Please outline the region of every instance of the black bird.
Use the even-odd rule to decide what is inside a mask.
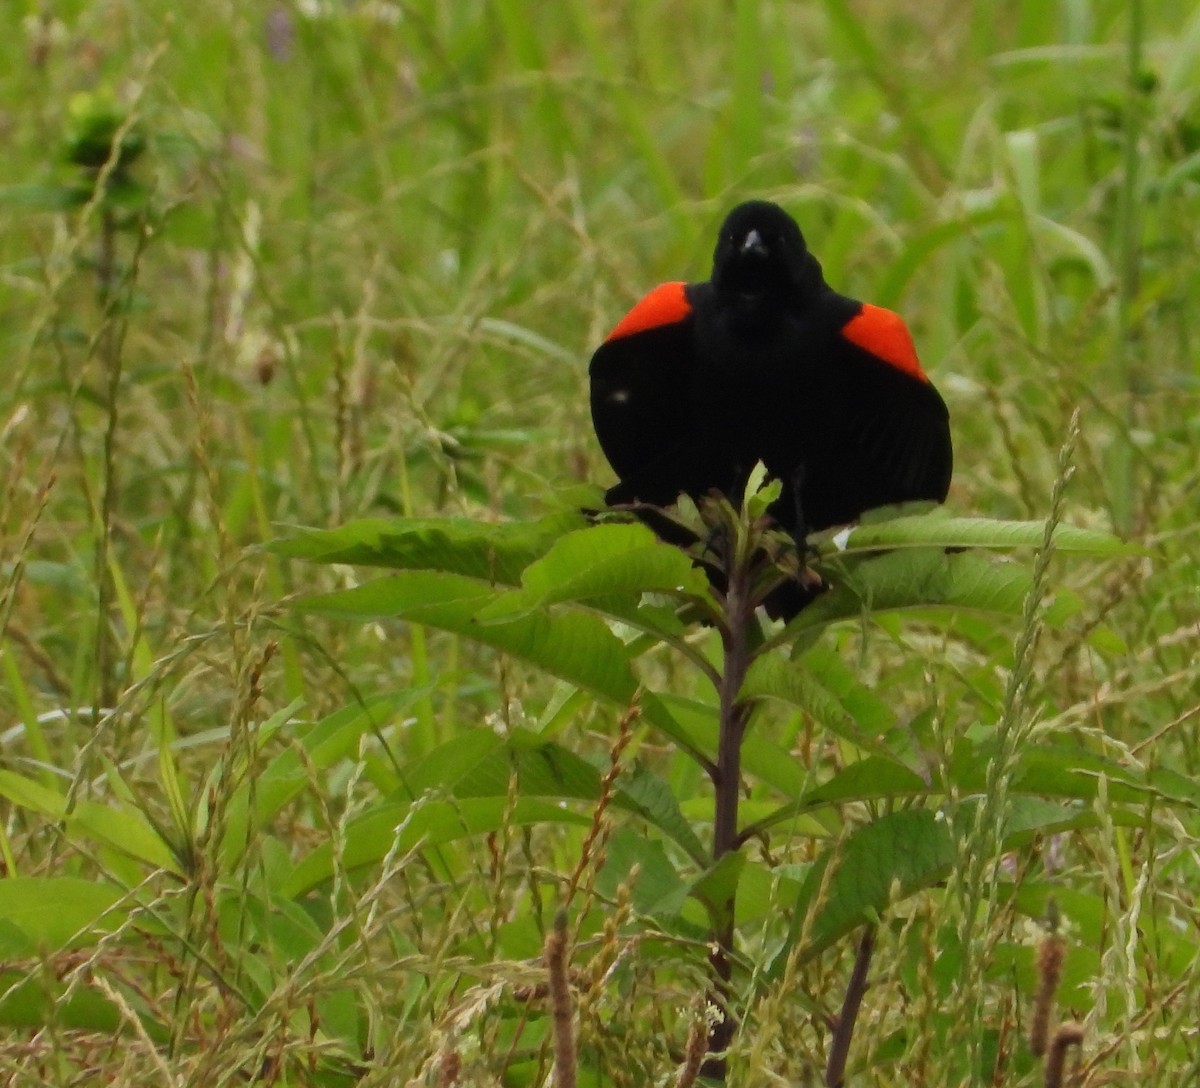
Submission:
[[[944,501],[952,474],[952,451],[947,407],[920,365],[909,331],[898,314],[839,294],[828,285],[796,222],[779,205],[753,200],[735,207],[720,227],[710,280],[696,283],[672,282],[656,287],[621,320],[594,354],[590,364],[592,418],[599,443],[620,481],[605,494],[609,505],[637,502],[669,507],[682,492],[696,499],[713,490],[737,500],[758,461],[783,485],[771,515],[803,545],[807,533],[853,521],[870,508],[911,500]]]

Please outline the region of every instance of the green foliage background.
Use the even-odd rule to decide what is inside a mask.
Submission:
[[[586,358],[639,293],[662,279],[703,278],[716,225],[737,199],[767,195],[792,210],[837,289],[902,311],[951,412],[957,459],[952,512],[1018,519],[1046,516],[1072,411],[1082,419],[1064,515],[1075,526],[1119,531],[1138,550],[1106,560],[1055,560],[1056,620],[1031,649],[1021,701],[1022,782],[1082,806],[1073,834],[1026,836],[994,871],[985,857],[907,900],[884,931],[853,1068],[861,1083],[1040,1083],[1025,1037],[1038,927],[1054,898],[1069,946],[1060,1008],[1084,1022],[1083,1076],[1176,1086],[1200,1075],[1195,775],[1200,764],[1196,489],[1200,424],[1194,316],[1200,292],[1200,14],[1190,2],[619,2],[205,2],[22,2],[0,12],[0,331],[7,378],[0,389],[1,707],[0,1068],[10,1084],[72,1084],[81,1069],[222,1085],[253,1070],[271,1083],[434,1083],[446,1052],[459,1054],[464,1084],[542,1084],[549,1070],[536,955],[563,883],[577,874],[581,1047],[596,1084],[647,1085],[674,1069],[705,974],[702,914],[688,915],[688,835],[702,834],[712,803],[698,767],[637,721],[599,846],[586,838],[622,710],[456,634],[395,622],[353,626],[287,610],[288,597],[352,586],[362,575],[262,551],[285,528],[397,515],[521,521],[570,509],[609,478],[586,417]],[[956,803],[954,755],[986,743],[1005,715],[1021,619],[967,613],[844,624],[817,648],[836,706],[801,697],[764,722],[748,769],[750,814],[817,787],[861,761],[865,750],[829,726],[840,715],[910,737],[926,779]],[[742,1084],[803,1083],[817,1074],[851,960],[843,941],[758,990],[735,1074]],[[753,844],[743,932],[748,961],[766,971],[819,847],[880,813],[866,788]],[[641,663],[641,678],[680,715],[709,698],[687,659],[659,653]],[[556,799],[521,785],[522,750],[551,743],[580,762],[556,766]],[[667,783],[684,819],[672,841],[644,833],[655,825],[638,774]],[[70,163],[96,130],[144,143],[130,162]],[[383,849],[359,866],[348,827],[373,817]]]

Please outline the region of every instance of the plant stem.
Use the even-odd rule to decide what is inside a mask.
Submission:
[[[116,651],[111,613],[116,592],[110,567],[111,540],[118,492],[116,445],[120,415],[120,388],[122,375],[121,336],[117,325],[116,302],[117,274],[116,253],[117,225],[115,215],[111,208],[104,206],[101,211],[101,227],[97,259],[97,295],[102,323],[97,349],[105,368],[107,418],[103,448],[103,472],[98,520],[95,578],[98,589],[95,658],[97,681],[92,720],[93,726],[101,720],[102,711],[115,705],[117,695],[116,670]]]
[[[547,935],[544,946],[544,959],[547,971],[552,1019],[552,1035],[554,1047],[554,1088],[575,1088],[577,1081],[577,1058],[574,1039],[573,1008],[569,985],[567,961],[567,913],[560,909],[556,915],[552,931]]]
[[[735,552],[728,561],[728,586],[725,596],[725,623],[722,628],[723,666],[719,687],[719,732],[717,762],[711,773],[715,795],[713,846],[713,863],[738,847],[738,810],[740,795],[740,755],[750,712],[750,706],[739,699],[741,688],[752,659],[748,628],[754,621],[754,602],[751,596],[749,563]],[[711,1056],[726,1050],[732,1038],[735,1024],[730,1007],[730,989],[734,932],[735,894],[731,893],[727,901],[718,907],[710,959],[714,980],[711,998],[722,1014],[709,1032],[708,1049]],[[704,1075],[723,1081],[725,1074],[724,1058],[709,1057],[703,1068]]]
[[[1118,302],[1117,375],[1125,402],[1125,430],[1116,449],[1115,518],[1119,532],[1129,532],[1133,522],[1134,468],[1135,452],[1131,436],[1138,423],[1137,399],[1142,383],[1138,340],[1140,332],[1135,306],[1140,287],[1141,244],[1139,178],[1141,128],[1144,94],[1141,86],[1144,33],[1144,14],[1142,0],[1131,0],[1128,10],[1126,93],[1121,178],[1118,209],[1119,297]]]
[[[826,1069],[825,1082],[826,1088],[842,1088],[849,1049],[861,1003],[866,991],[868,975],[875,944],[876,928],[870,924],[864,931],[860,940],[852,972],[843,1001],[841,1012],[833,1032]]]

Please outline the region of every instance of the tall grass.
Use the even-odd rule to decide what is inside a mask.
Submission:
[[[0,1073],[9,1084],[76,1084],[83,1075],[215,1086],[239,1080],[432,1084],[457,1061],[464,1083],[545,1084],[552,1056],[537,992],[555,885],[575,870],[587,829],[522,823],[514,795],[503,835],[394,850],[364,877],[345,852],[352,818],[386,796],[452,803],[421,790],[445,748],[483,727],[553,736],[603,762],[618,723],[580,694],[434,629],[301,623],[282,604],[291,593],[347,585],[349,571],[294,565],[258,548],[290,524],[329,526],[360,516],[530,517],[572,485],[609,479],[587,421],[586,357],[638,293],[664,278],[705,277],[716,223],[738,198],[763,194],[791,209],[836,288],[901,309],[950,408],[957,453],[951,508],[999,517],[1048,516],[1072,413],[1081,421],[1064,519],[1127,533],[1142,550],[1105,566],[1051,562],[1043,576],[1073,614],[1032,643],[963,615],[953,633],[891,622],[840,629],[829,656],[891,706],[934,775],[956,740],[1002,724],[1021,745],[1073,745],[1144,770],[1200,771],[1196,493],[1200,408],[1193,312],[1200,293],[1200,14],[1185,1],[906,5],[888,0],[522,6],[513,2],[214,2],[183,10],[161,0],[8,4],[0,15],[0,334],[8,379],[0,390],[1,857],[8,878],[79,878],[66,900],[0,899]],[[1058,1007],[1084,1023],[1083,1084],[1125,1075],[1153,1087],[1197,1077],[1196,817],[1183,808],[1127,828],[1111,820],[1100,781],[1093,829],[1029,844],[992,873],[976,863],[951,879],[968,950],[947,950],[941,893],[915,898],[881,931],[850,1072],[862,1083],[965,1083],[951,1010],[969,1010],[974,1071],[998,1067],[1013,1086],[1041,1077],[1020,1039],[1040,935],[1027,920],[1058,902],[1069,947]],[[705,987],[703,938],[656,930],[650,893],[629,875],[619,823],[589,878],[587,909],[641,918],[636,941],[591,917],[572,961],[590,982],[577,1036],[612,1085],[647,1085],[678,1066]],[[739,1084],[812,1082],[853,955],[839,947],[763,986],[730,1064]],[[63,158],[75,124],[109,104],[147,149],[131,169],[141,195],[120,200]],[[741,929],[746,958],[769,957],[773,921],[813,841],[844,829],[804,826],[759,848],[783,863]],[[330,894],[276,915],[254,913],[296,860],[328,846]],[[799,713],[773,724],[774,739],[821,774],[854,756]],[[698,796],[694,766],[636,729],[629,753],[659,769],[683,799]],[[694,697],[684,670],[667,657],[647,664],[650,680]],[[516,996],[530,1007],[519,1033],[499,1008]],[[104,909],[103,939],[69,941]],[[263,770],[287,756],[286,789]],[[276,797],[265,827],[245,815]],[[124,889],[99,907],[91,885]],[[770,792],[752,775],[748,805]],[[683,806],[699,827],[708,801]]]

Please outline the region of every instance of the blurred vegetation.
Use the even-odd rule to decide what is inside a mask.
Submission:
[[[855,619],[830,628],[813,651],[829,699],[784,703],[758,724],[743,806],[765,813],[850,771],[869,750],[833,726],[847,720],[907,755],[922,802],[871,801],[865,788],[746,844],[756,883],[739,891],[746,1020],[730,1063],[731,1084],[817,1083],[854,955],[844,940],[789,965],[774,963],[821,851],[882,815],[930,823],[967,802],[963,763],[979,760],[972,795],[999,806],[1007,794],[983,769],[1001,723],[1017,792],[1060,798],[1079,818],[986,838],[987,856],[961,855],[885,913],[849,1070],[854,1084],[1041,1084],[1045,1071],[1026,1038],[1050,916],[1066,947],[1057,1016],[1083,1026],[1077,1082],[1174,1086],[1200,1077],[1196,775],[1200,767],[1200,572],[1196,557],[1200,398],[1193,313],[1200,295],[1200,15],[1186,0],[1012,0],[994,5],[864,0],[526,4],[489,0],[218,0],[188,8],[158,0],[17,0],[0,11],[0,332],[8,377],[0,394],[0,813],[0,1071],[14,1086],[152,1077],[173,1083],[544,1085],[551,1072],[540,947],[568,887],[583,1084],[670,1083],[706,989],[705,931],[691,899],[704,868],[681,846],[711,823],[712,802],[698,764],[626,709],[454,631],[388,620],[353,626],[287,607],[290,598],[356,585],[356,568],[304,564],[261,547],[298,525],[330,530],[359,517],[458,517],[485,524],[563,516],[610,479],[587,420],[586,359],[639,294],[662,279],[704,278],[717,223],[738,199],[764,195],[793,212],[836,289],[902,311],[950,409],[957,456],[950,511],[1012,520],[1047,517],[1073,412],[1081,413],[1064,520],[1121,535],[1137,549],[1107,560],[1056,558],[1044,573],[1057,610],[1047,626],[977,612]],[[686,657],[656,650],[639,662],[639,681],[700,721],[713,700]],[[523,793],[521,762],[550,745],[575,794]],[[647,814],[646,776],[667,787],[684,820],[672,842]],[[685,636],[697,659],[715,654],[713,631]],[[353,854],[365,816],[383,849]]]

